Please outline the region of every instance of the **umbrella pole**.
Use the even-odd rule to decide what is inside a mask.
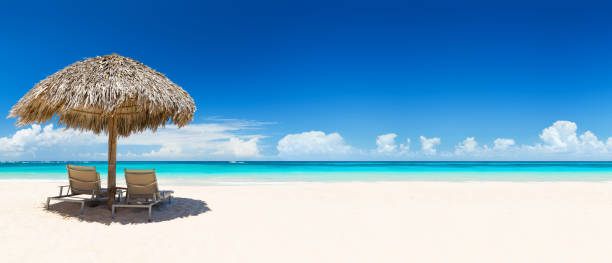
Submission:
[[[113,204],[115,200],[116,188],[116,155],[117,133],[117,125],[115,116],[113,116],[109,119],[108,128],[108,133],[109,137],[108,142],[108,173],[107,184],[109,197],[108,202],[108,208],[111,209]]]

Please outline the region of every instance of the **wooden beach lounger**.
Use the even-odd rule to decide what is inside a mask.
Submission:
[[[159,191],[154,168],[151,170],[144,170],[124,169],[127,187],[127,194],[125,200],[118,204],[114,204],[112,207],[112,217],[114,220],[115,209],[118,207],[125,207],[148,208],[148,221],[151,222],[151,210],[153,206],[167,198],[170,204],[174,191]]]
[[[51,200],[55,200],[65,202],[81,203],[80,214],[83,214],[84,206],[86,202],[96,200],[108,200],[108,193],[106,189],[101,187],[100,176],[98,172],[96,172],[96,167],[80,166],[67,164],[67,169],[69,180],[69,185],[60,186],[60,192],[58,196],[48,197],[46,208],[48,209]],[[65,195],[63,189],[67,187]],[[88,197],[83,195],[90,195]],[[121,191],[119,193],[121,196]]]

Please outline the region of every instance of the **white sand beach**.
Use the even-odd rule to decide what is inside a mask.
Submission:
[[[77,260],[89,262],[262,262],[611,262],[612,253],[612,183],[560,182],[523,183],[495,182],[452,183],[447,182],[297,183],[271,185],[201,186],[160,185],[176,191],[176,201],[171,205],[163,205],[153,213],[153,222],[146,223],[146,210],[120,209],[116,221],[110,222],[110,212],[102,207],[86,207],[84,215],[78,216],[78,205],[67,203],[54,204],[48,212],[43,207],[44,198],[57,192],[56,183],[17,181],[3,181],[0,186],[3,214],[0,218],[0,233],[2,262],[73,262]]]

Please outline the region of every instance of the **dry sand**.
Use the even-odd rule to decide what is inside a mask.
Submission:
[[[577,183],[573,182],[519,183],[501,182],[469,183],[420,182],[340,183],[301,183],[276,185],[196,186],[162,185],[176,191],[176,201],[170,205],[163,205],[153,212],[153,223],[146,223],[146,210],[119,209],[116,221],[110,222],[110,212],[101,206],[86,207],[84,215],[78,216],[78,204],[62,203],[52,205],[49,211],[42,208],[46,196],[56,194],[56,183],[13,181],[2,181],[0,185],[1,214],[0,221],[0,247],[3,262],[168,262],[172,261],[183,262],[612,262],[612,183]]]

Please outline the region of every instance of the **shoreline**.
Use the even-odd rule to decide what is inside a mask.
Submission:
[[[491,179],[485,180],[446,180],[442,179],[436,180],[403,179],[393,180],[357,180],[351,181],[347,180],[343,181],[294,181],[290,180],[284,181],[267,181],[263,180],[243,181],[238,180],[232,181],[223,181],[212,179],[207,179],[203,178],[197,179],[169,179],[157,178],[161,185],[184,186],[229,186],[284,185],[317,184],[365,184],[370,183],[374,184],[417,183],[436,183],[479,184],[512,183],[519,184],[566,183],[588,183],[595,184],[600,183],[605,184],[612,183],[612,178],[604,180],[583,180],[579,179],[573,180],[560,179],[554,180],[531,180],[527,179],[521,180],[509,180],[499,179],[495,180]],[[64,185],[68,184],[68,179],[28,179],[0,178],[0,182],[5,183],[42,183]],[[125,180],[122,178],[116,181],[118,186],[125,185]],[[105,187],[106,180],[102,178],[102,186]]]

